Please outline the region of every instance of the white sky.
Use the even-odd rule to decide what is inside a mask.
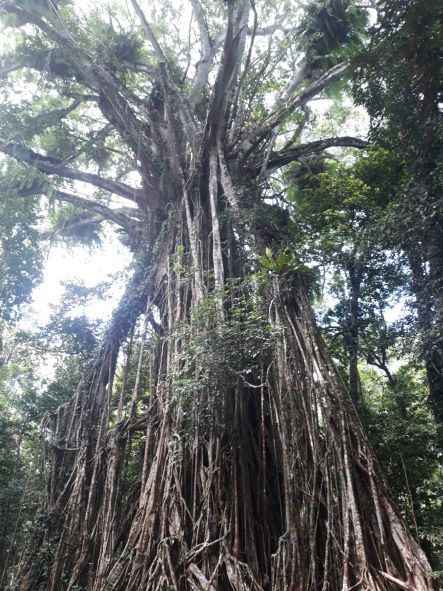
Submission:
[[[111,230],[105,233],[102,246],[92,248],[81,246],[69,249],[60,245],[51,247],[44,266],[44,281],[34,290],[32,304],[25,320],[27,324],[31,322],[41,326],[48,320],[51,313],[51,304],[57,304],[64,290],[62,282],[81,282],[87,287],[94,287],[101,282],[108,280],[110,276],[128,269],[131,259],[129,251],[123,247]],[[79,308],[78,313],[84,313],[91,318],[107,319],[118,302],[124,290],[124,280],[116,280],[109,293],[109,299],[92,301],[85,310]]]

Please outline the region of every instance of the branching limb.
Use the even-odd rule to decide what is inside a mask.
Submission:
[[[258,144],[268,136],[276,126],[280,124],[293,110],[303,105],[316,96],[332,82],[340,78],[349,69],[349,64],[345,63],[340,63],[332,68],[309,86],[305,91],[282,104],[279,103],[252,131],[247,138],[245,138],[237,149],[231,156],[234,157],[246,158]]]
[[[41,52],[36,59],[28,59],[26,63],[22,63],[22,67],[31,67],[44,72],[48,67],[53,74],[59,77],[67,79],[74,79],[91,90],[99,92],[99,108],[101,99],[104,95],[113,109],[101,112],[106,116],[110,114],[109,122],[113,124],[121,122],[115,126],[118,132],[148,167],[151,160],[142,142],[141,151],[139,155],[140,139],[140,130],[145,122],[149,122],[149,114],[143,102],[104,64],[94,59],[77,45],[75,41],[58,20],[55,26],[40,15],[17,4],[0,0],[0,7],[11,13],[18,15],[21,20],[34,24],[52,40],[58,44],[58,48]],[[144,118],[142,122],[130,105],[135,105]],[[61,67],[56,55],[62,56]]]
[[[201,57],[196,67],[196,73],[192,87],[189,96],[189,102],[193,108],[199,102],[211,68],[215,55],[223,43],[225,43],[228,33],[228,28],[221,32],[215,40],[211,40],[207,30],[207,26],[202,7],[199,0],[190,0],[193,7],[197,22],[199,27],[200,39],[202,46]],[[280,23],[266,27],[258,27],[256,15],[255,16],[253,27],[245,26],[244,30],[244,34],[253,37],[250,46],[252,50],[255,36],[266,36],[271,35],[279,30],[286,34],[290,31],[284,28]],[[247,63],[250,61],[250,55],[247,61]],[[236,94],[239,94],[239,87]],[[247,72],[247,64],[245,70]]]
[[[190,0],[194,13],[199,30],[200,34],[200,40],[201,50],[202,56],[209,55],[211,51],[212,45],[203,8],[199,0]]]
[[[69,222],[63,225],[63,233],[73,234],[77,233],[83,229],[91,226],[92,225],[97,225],[101,224],[106,220],[100,215],[91,215],[86,213],[81,219],[71,222]],[[58,232],[57,230],[53,231],[47,231],[40,234],[41,240],[50,240],[56,236]]]
[[[151,27],[137,1],[138,0],[131,0],[131,3],[142,25],[144,31],[155,52],[159,64],[159,68],[164,88],[165,100],[170,121],[174,120],[174,115],[172,103],[168,99],[169,94],[173,94],[178,101],[178,105],[173,107],[179,110],[181,120],[184,127],[188,133],[189,137],[194,139],[196,135],[196,130],[190,110],[187,102],[182,95],[175,80],[169,63]],[[198,150],[193,146],[194,154]]]
[[[13,157],[20,162],[34,166],[41,172],[50,175],[57,175],[66,178],[83,182],[105,190],[135,202],[139,204],[142,198],[142,194],[141,190],[132,187],[120,181],[115,181],[104,178],[99,175],[64,166],[60,160],[39,154],[23,145],[10,142],[0,144],[0,152]]]
[[[120,211],[112,209],[102,204],[77,196],[61,191],[55,191],[50,195],[55,199],[70,203],[75,206],[98,214],[108,220],[113,222],[129,232],[135,223],[130,217]]]
[[[144,13],[137,1],[138,0],[131,0],[131,3],[141,23],[143,29],[156,54],[158,62],[167,66],[169,71],[169,66],[168,61],[149,23],[148,22]]]
[[[336,147],[346,147],[362,149],[367,149],[370,145],[368,141],[359,138],[347,136],[341,137],[334,137],[288,147],[284,149],[271,154],[266,167],[266,176],[268,176],[277,169],[304,156],[321,152],[327,148]]]
[[[53,199],[71,204],[78,208],[93,212],[102,218],[113,222],[124,229],[129,232],[138,221],[131,218],[127,213],[127,208],[125,211],[118,209],[112,209],[101,203],[59,190],[45,190],[43,186],[36,183],[30,188],[26,188],[18,191],[14,194],[19,197],[28,197],[33,195],[44,194]]]
[[[229,111],[233,95],[234,86],[238,73],[245,46],[249,9],[249,1],[242,1],[236,10],[235,2],[228,5],[228,19],[226,37],[220,66],[217,75],[210,112],[208,116],[208,123],[212,131],[220,133],[224,125],[226,115]]]
[[[284,89],[281,95],[282,102],[289,99],[297,88],[305,79],[309,72],[309,69],[306,61],[302,60],[299,64],[290,80],[287,85]]]
[[[254,33],[254,28],[248,27],[247,32],[248,35],[264,36],[271,35],[276,32],[280,31],[285,34],[287,34],[292,30],[285,27],[280,23],[274,23],[276,24],[264,27],[257,27]]]
[[[250,2],[253,14],[253,27],[250,34],[251,36],[248,52],[245,63],[243,67],[243,72],[236,89],[233,101],[232,116],[233,121],[231,125],[230,136],[233,135],[240,122],[241,117],[238,116],[243,113],[243,109],[239,107],[239,99],[242,93],[244,83],[250,67],[251,63],[252,52],[254,45],[258,23],[258,16],[254,0],[250,0]]]
[[[203,8],[199,0],[190,0],[194,12],[200,35],[200,42],[201,52],[200,59],[196,66],[196,70],[194,80],[188,98],[189,103],[191,108],[194,108],[200,101],[212,64],[213,60],[218,49],[218,45],[211,41]]]
[[[35,116],[27,116],[25,120],[26,124],[26,130],[21,129],[17,129],[14,120],[6,122],[6,128],[3,133],[8,135],[8,140],[18,140],[16,141],[30,140],[36,135],[60,123],[60,121],[64,119],[81,104],[81,100],[76,99],[68,106],[63,108],[50,110],[40,113]]]
[[[1,0],[0,7],[12,14],[14,14],[19,18],[20,22],[34,24],[44,32],[50,36],[57,33],[52,26],[47,23],[41,16],[17,2],[10,2],[5,0]]]

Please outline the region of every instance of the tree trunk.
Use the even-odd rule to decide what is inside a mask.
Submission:
[[[435,336],[431,345],[431,349],[428,364],[428,375],[432,404],[436,420],[443,424],[443,230],[440,224],[434,221],[430,224],[426,234],[427,246],[427,256],[429,263],[429,269],[430,281],[433,297],[435,307],[436,319],[434,332]]]
[[[432,589],[427,560],[404,526],[386,490],[385,483],[354,410],[318,334],[302,280],[290,269],[276,273],[249,274],[250,256],[243,243],[246,213],[231,208],[226,200],[225,162],[209,147],[208,165],[175,201],[176,205],[157,243],[140,266],[113,321],[99,356],[81,383],[73,399],[47,418],[43,431],[51,456],[47,472],[48,500],[46,514],[11,589],[123,591],[154,590],[344,590],[355,588],[370,590]],[[142,311],[148,316],[155,309],[161,318],[160,336],[148,329],[147,359],[138,367],[149,374],[148,392],[134,390],[124,418],[116,420],[121,404],[113,390],[118,350]],[[137,456],[129,440],[136,439],[142,452]],[[136,476],[131,479],[124,464],[132,466]]]
[[[78,79],[96,91],[99,109],[133,154],[144,188],[131,193],[124,183],[112,181],[112,191],[136,201],[147,232],[137,251],[138,268],[107,333],[99,355],[82,380],[72,399],[47,418],[41,432],[48,451],[46,510],[10,587],[17,590],[78,591],[268,591],[431,590],[430,566],[403,523],[386,490],[385,483],[354,410],[318,334],[302,280],[284,259],[272,272],[261,267],[259,256],[270,242],[266,226],[273,231],[273,250],[285,249],[280,226],[262,218],[263,231],[255,221],[265,205],[264,180],[274,170],[296,158],[333,145],[348,145],[349,137],[274,149],[277,128],[349,67],[339,63],[287,98],[280,97],[259,122],[240,108],[252,55],[247,43],[249,14],[255,4],[241,0],[226,2],[226,20],[215,71],[208,77],[214,50],[201,3],[194,1],[203,50],[192,89],[179,81],[136,0],[130,0],[157,62],[154,72],[161,96],[160,106],[136,97],[109,69],[78,46],[56,18],[48,24],[55,7],[45,11],[43,20],[29,19],[69,51],[63,51]],[[145,349],[126,371],[135,373],[137,386],[121,394],[118,352],[143,313],[147,324]],[[72,169],[7,143],[1,150],[28,163],[31,158],[41,173],[80,179],[102,188],[104,179]],[[158,229],[157,214],[167,219]]]
[[[360,294],[362,275],[361,265],[356,261],[349,262],[346,269],[348,274],[350,289],[349,312],[347,332],[345,341],[349,362],[349,393],[354,404],[359,404],[361,397],[361,389],[359,372],[358,367],[359,343],[359,316]]]
[[[417,312],[419,325],[424,339],[424,352],[426,373],[428,382],[430,403],[437,421],[443,422],[443,358],[439,339],[434,337],[435,331],[434,324],[438,332],[443,324],[443,319],[437,315],[437,322],[433,314],[434,302],[433,296],[434,292],[429,286],[430,278],[425,275],[422,262],[416,252],[410,251],[407,254],[412,277],[412,287],[417,303]],[[440,245],[430,239],[428,246],[429,259],[433,259],[432,269],[438,283],[440,268],[437,263],[440,258]],[[439,305],[436,301],[435,305],[443,306],[443,300]]]

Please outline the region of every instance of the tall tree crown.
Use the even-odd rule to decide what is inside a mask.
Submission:
[[[28,176],[27,187],[10,181],[9,192],[22,199],[40,193],[59,203],[69,203],[73,208],[66,223],[74,227],[110,219],[138,241],[141,219],[149,218],[149,241],[155,240],[156,225],[173,199],[171,188],[194,182],[200,174],[205,146],[213,143],[229,169],[249,171],[249,181],[268,178],[270,172],[299,157],[335,145],[363,146],[365,142],[345,137],[304,145],[300,142],[306,104],[346,70],[347,64],[339,62],[349,44],[357,38],[361,22],[349,2],[310,6],[307,14],[293,3],[212,2],[206,5],[197,1],[149,7],[145,14],[135,1],[127,8],[97,4],[82,11],[71,2],[2,2],[1,8],[9,28],[12,51],[2,56],[3,91],[5,99],[1,128],[1,150],[23,165],[18,174]]]

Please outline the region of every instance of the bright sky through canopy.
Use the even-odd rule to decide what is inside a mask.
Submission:
[[[44,279],[41,285],[34,290],[32,308],[33,315],[40,326],[48,320],[51,311],[51,304],[56,304],[63,292],[63,282],[82,282],[87,287],[95,287],[98,283],[108,280],[110,275],[114,275],[127,269],[131,258],[129,252],[117,239],[111,232],[105,235],[101,246],[94,248],[79,246],[68,249],[62,246],[53,246],[50,250],[44,267]],[[86,315],[92,318],[107,319],[116,305],[122,293],[122,282],[117,280],[109,292],[110,300],[92,302],[85,311]]]

